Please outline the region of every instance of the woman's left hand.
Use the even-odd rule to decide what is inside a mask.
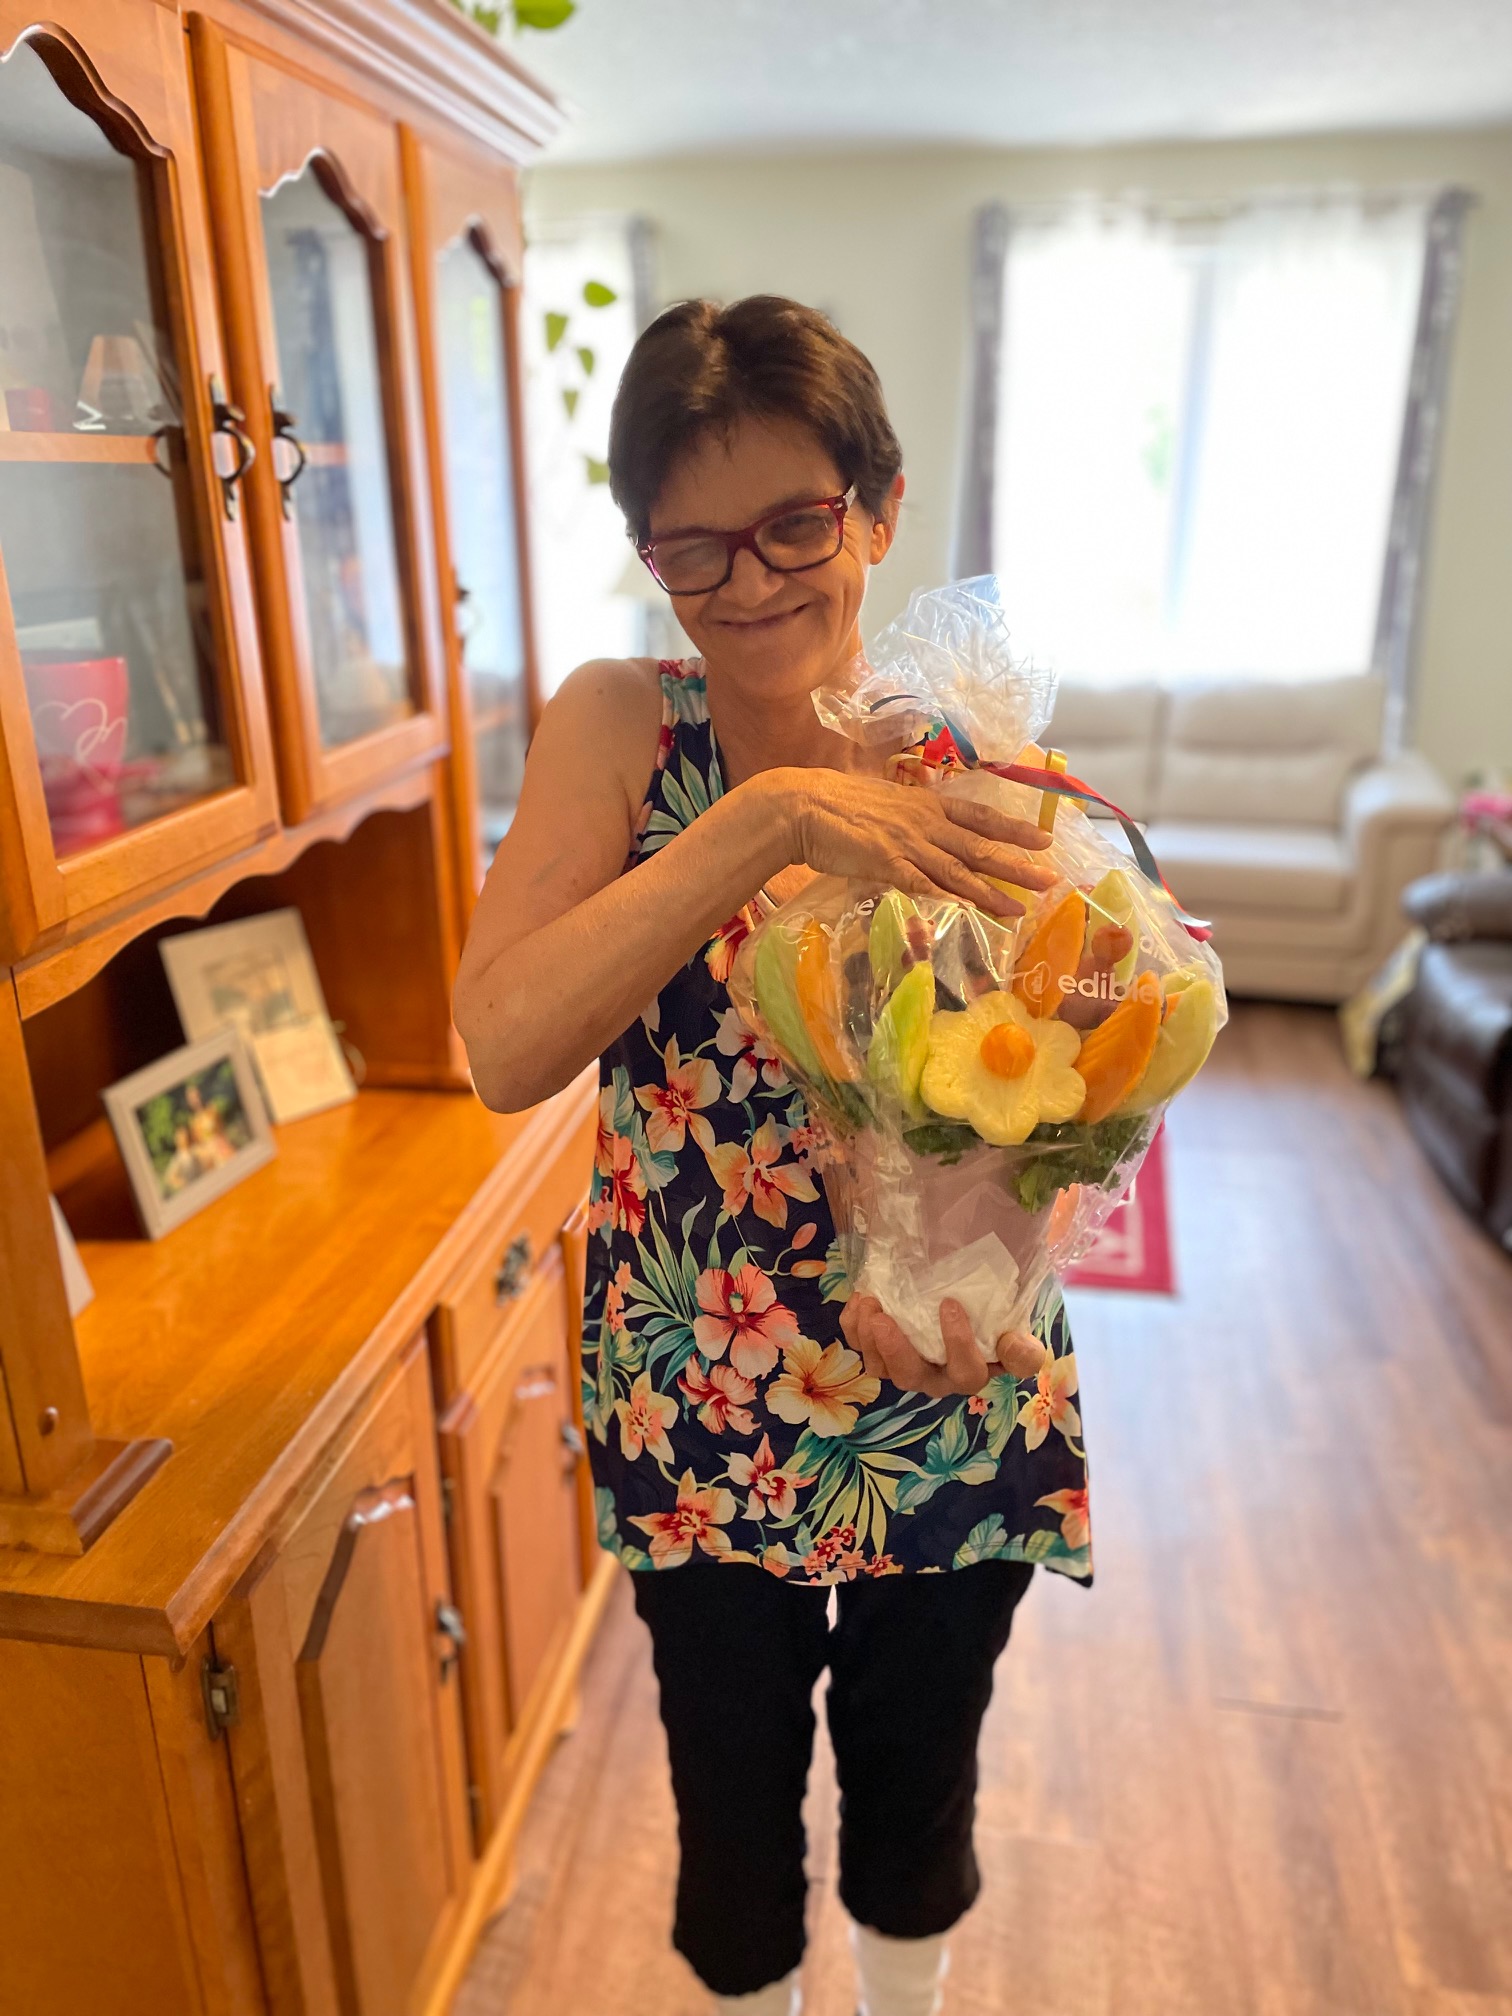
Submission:
[[[886,1313],[877,1297],[854,1294],[845,1304],[840,1317],[841,1328],[850,1346],[861,1354],[867,1371],[906,1391],[917,1391],[934,1397],[975,1394],[985,1386],[997,1368],[988,1364],[977,1343],[963,1304],[948,1296],[940,1304],[940,1326],[946,1354],[944,1365],[936,1365],[923,1358],[896,1320]]]

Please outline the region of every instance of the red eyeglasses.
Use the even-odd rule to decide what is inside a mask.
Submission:
[[[846,514],[855,497],[854,485],[841,495],[782,506],[740,530],[726,531],[694,527],[637,544],[636,550],[658,583],[672,596],[710,593],[730,580],[736,554],[743,549],[752,551],[766,568],[785,573],[803,571],[835,557],[842,548]]]

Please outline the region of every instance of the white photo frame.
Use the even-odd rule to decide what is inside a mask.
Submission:
[[[276,1151],[268,1116],[246,1048],[236,1030],[227,1026],[201,1041],[185,1045],[103,1091],[102,1097],[120,1148],[144,1230],[151,1239],[162,1237],[269,1161]]]
[[[299,910],[290,908],[164,938],[159,948],[186,1038],[195,1042],[228,1025],[243,1037],[257,1068],[274,1122],[283,1124],[356,1097],[356,1086],[330,1020]]]

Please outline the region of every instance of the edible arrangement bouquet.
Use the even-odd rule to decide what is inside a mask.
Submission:
[[[1082,805],[1101,800],[1036,743],[1052,715],[1054,673],[1013,657],[995,579],[983,577],[919,594],[840,683],[813,696],[822,720],[861,744],[887,750],[889,773],[921,788],[969,795],[1051,828],[1056,884],[1042,892],[1001,885],[1025,904],[1024,916],[1003,921],[958,900],[916,897],[864,882],[818,876],[795,898],[761,916],[741,947],[729,986],[742,1018],[775,1047],[829,1141],[822,1171],[852,1291],[876,1295],[926,1359],[943,1362],[938,1304],[948,1294],[964,1305],[985,1356],[1007,1361],[1059,1270],[1081,1255],[1132,1183],[1170,1101],[1200,1069],[1227,1015],[1222,976],[1204,924],[1180,910],[1132,821],[1089,819]]]

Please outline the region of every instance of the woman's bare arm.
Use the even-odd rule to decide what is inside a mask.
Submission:
[[[602,661],[581,666],[549,703],[532,743],[520,803],[480,895],[454,990],[453,1009],[480,1096],[497,1110],[518,1111],[559,1089],[615,1039],[682,965],[783,867],[802,862],[819,872],[872,877],[915,894],[956,897],[1007,918],[1023,907],[983,878],[990,874],[1026,887],[1047,887],[1054,874],[1021,851],[1045,846],[1050,836],[995,809],[870,777],[809,768],[768,769],[737,786],[628,875],[621,875],[654,759],[660,718],[659,687],[651,661]]]
[[[761,793],[733,791],[628,876],[621,876],[645,786],[654,763],[661,712],[656,676],[634,661],[593,661],[574,673],[549,703],[532,743],[520,803],[481,892],[454,990],[454,1013],[481,1097],[497,1110],[519,1110],[556,1091],[614,1040],[679,968],[791,857],[779,819]]]

